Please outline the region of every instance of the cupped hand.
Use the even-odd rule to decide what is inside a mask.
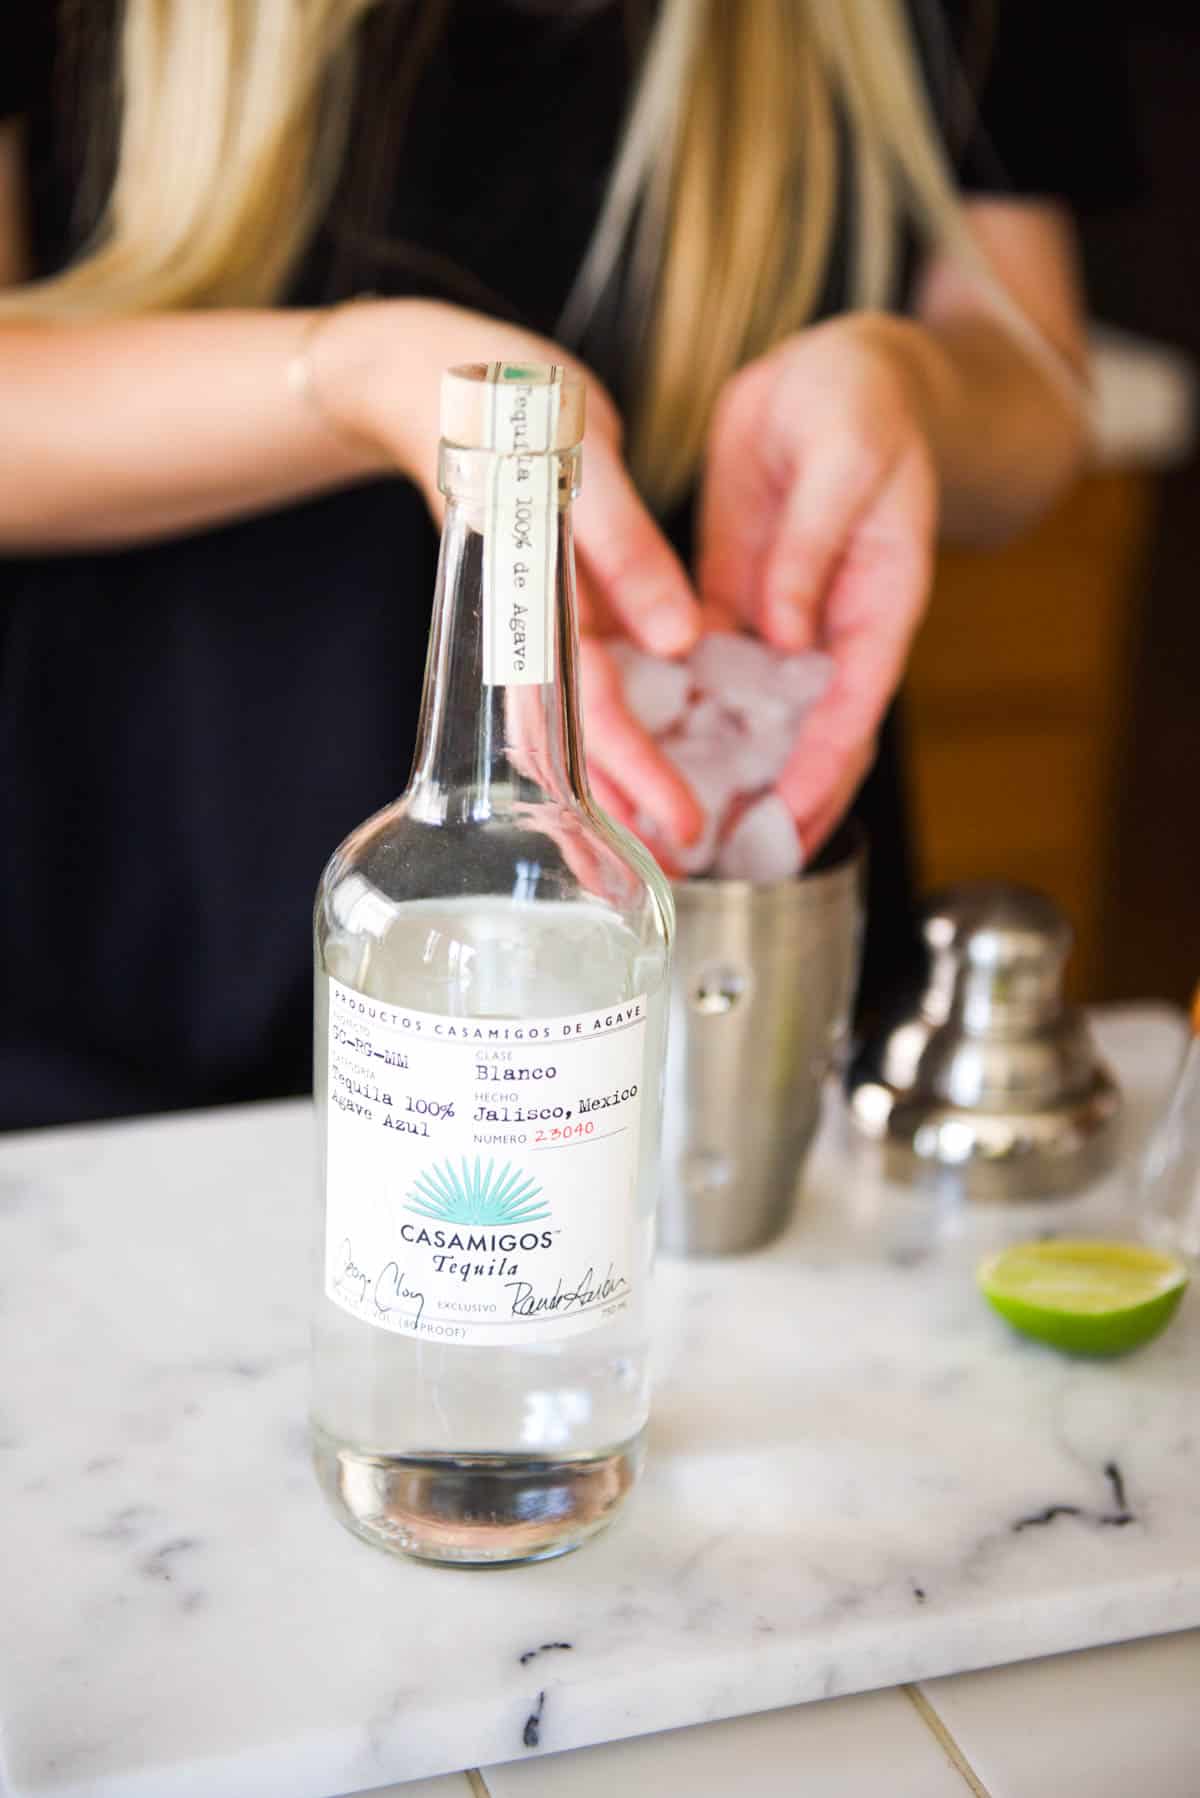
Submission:
[[[687,652],[700,630],[700,612],[683,567],[636,493],[621,456],[622,426],[615,405],[602,384],[559,344],[511,325],[442,302],[365,301],[332,317],[325,344],[329,394],[336,394],[342,420],[355,434],[380,443],[394,463],[421,487],[436,518],[442,505],[436,486],[441,372],[455,364],[492,360],[559,362],[575,368],[587,385],[587,417],[582,492],[574,512],[582,649],[581,683],[589,762],[598,798],[624,823],[647,814],[670,840],[690,842],[701,826],[701,814],[692,791],[624,705],[618,672],[604,645],[604,636],[622,633],[651,653],[670,656]]]
[[[749,626],[786,653],[817,647],[834,658],[834,675],[826,692],[805,719],[778,787],[796,821],[807,856],[812,856],[846,809],[872,760],[878,725],[896,688],[928,595],[937,520],[937,476],[922,413],[922,393],[907,334],[921,328],[877,315],[851,315],[798,333],[733,376],[720,398],[711,428],[701,509],[700,589],[711,616]]]

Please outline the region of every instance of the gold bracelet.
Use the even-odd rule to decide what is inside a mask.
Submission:
[[[383,457],[390,461],[385,445],[367,433],[358,431],[340,418],[321,393],[313,365],[313,353],[321,334],[339,313],[376,298],[372,293],[362,293],[315,311],[305,322],[297,345],[286,365],[285,376],[288,390],[307,406],[329,434],[358,458],[367,456],[374,465]]]

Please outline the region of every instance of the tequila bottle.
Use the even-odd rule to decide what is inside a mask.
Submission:
[[[645,851],[599,811],[588,788],[579,715],[571,503],[578,489],[583,383],[564,369],[493,364],[454,369],[444,378],[439,483],[447,503],[416,757],[405,795],[352,833],[328,862],[317,896],[315,1085],[322,1175],[313,1371],[313,1431],[318,1478],[341,1521],[370,1542],[429,1560],[467,1564],[539,1559],[572,1549],[610,1518],[638,1474],[648,1405],[647,1346],[672,901],[669,886]]]

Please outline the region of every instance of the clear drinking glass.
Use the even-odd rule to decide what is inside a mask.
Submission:
[[[1152,1133],[1140,1169],[1136,1201],[1139,1224],[1144,1234],[1166,1249],[1195,1258],[1200,1256],[1200,985],[1193,995],[1190,1038],[1167,1105]]]
[[[439,478],[447,507],[416,757],[405,795],[353,832],[330,859],[317,897],[315,1086],[323,1182],[313,1356],[313,1430],[318,1477],[341,1520],[365,1539],[427,1559],[475,1564],[542,1558],[574,1547],[609,1518],[638,1473],[646,1415],[649,1282],[657,1192],[666,987],[673,916],[670,888],[645,850],[597,810],[587,782],[579,718],[571,502],[577,491],[584,391],[559,369],[477,365],[446,376]]]

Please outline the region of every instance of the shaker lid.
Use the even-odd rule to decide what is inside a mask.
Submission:
[[[935,953],[950,953],[955,960],[981,968],[1007,970],[1032,964],[1055,971],[1069,955],[1073,935],[1070,925],[1055,903],[1042,893],[1009,881],[974,881],[950,887],[934,895],[923,908],[922,931],[928,947]]]
[[[1084,1015],[1064,1000],[1059,982],[1073,936],[1066,918],[1047,896],[1009,882],[980,881],[949,888],[931,898],[923,910],[923,932],[930,955],[928,983],[916,1002],[908,1000],[877,1036],[864,1043],[847,1077],[851,1114],[860,1133],[884,1144],[886,1166],[901,1179],[932,1170],[953,1172],[968,1197],[1007,1199],[1074,1191],[1110,1164],[1121,1097],[1094,1048]]]
[[[441,438],[455,447],[535,454],[571,449],[582,441],[585,418],[585,386],[578,372],[561,364],[479,363],[456,366],[444,372],[441,390]]]

